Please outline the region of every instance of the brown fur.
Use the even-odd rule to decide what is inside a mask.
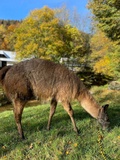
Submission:
[[[10,66],[5,66],[4,69],[3,67],[1,71],[0,69],[0,82],[3,86],[3,81],[7,71],[12,67]]]
[[[6,94],[12,102],[14,106],[14,112],[15,118],[19,133],[21,138],[24,138],[24,136],[21,124],[21,119],[22,113],[24,106],[28,100],[29,100],[34,96],[41,98],[48,99],[46,98],[51,98],[51,105],[50,114],[48,122],[47,129],[50,129],[50,126],[51,120],[54,114],[57,104],[58,101],[60,101],[70,117],[75,131],[78,132],[73,116],[73,112],[72,108],[70,104],[71,100],[78,99],[76,100],[80,101],[83,108],[95,118],[97,118],[101,109],[92,96],[87,90],[84,85],[76,75],[71,71],[70,71],[65,67],[59,64],[56,64],[50,61],[39,59],[33,59],[25,61],[24,61],[14,65],[15,66],[3,68],[0,72],[0,81],[6,93]]]

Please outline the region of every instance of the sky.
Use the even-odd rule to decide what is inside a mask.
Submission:
[[[62,5],[66,5],[67,8],[71,10],[75,8],[76,8],[78,12],[81,16],[89,14],[89,12],[87,8],[86,7],[88,0],[1,0],[0,3],[0,19],[11,20],[22,20],[27,17],[32,10],[36,9],[40,9],[44,7],[45,6],[47,6],[52,9],[61,7]]]

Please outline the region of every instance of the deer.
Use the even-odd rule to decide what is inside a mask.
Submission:
[[[71,120],[73,127],[74,131],[78,134],[79,132],[74,119],[74,112],[71,105],[71,101],[76,100],[80,103],[83,108],[94,118],[97,120],[102,127],[104,129],[108,128],[110,122],[107,114],[108,104],[101,106],[98,103],[93,96],[85,86],[78,76],[71,70],[68,69],[68,68],[61,64],[53,62],[49,60],[41,59],[37,58],[33,58],[28,60],[22,61],[12,66],[7,66],[3,67],[0,71],[0,82],[3,88],[6,95],[11,101],[13,105],[13,108],[14,116],[18,132],[21,139],[25,139],[24,133],[22,128],[22,124],[21,122],[23,110],[25,105],[33,96],[41,98],[46,99],[50,98],[50,111],[47,125],[47,129],[50,130],[51,122],[54,114],[58,103],[59,101],[62,105],[64,109],[68,114]]]

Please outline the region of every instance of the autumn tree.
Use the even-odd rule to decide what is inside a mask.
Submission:
[[[97,25],[111,40],[116,41],[120,44],[120,0],[90,0],[88,6],[88,7],[92,12],[94,16],[95,21],[97,21]]]
[[[86,49],[83,34],[75,27],[70,26],[72,25],[67,25],[61,24],[60,20],[55,16],[55,11],[45,6],[41,9],[32,11],[28,17],[26,18],[16,30],[14,34],[15,44],[15,49],[17,53],[18,58],[25,58],[33,56],[38,58],[42,57],[50,59],[58,59],[62,56],[68,56],[66,57],[81,55],[79,54],[84,54]]]
[[[91,40],[91,47],[92,53],[91,55],[93,68],[95,72],[104,74],[112,76],[117,79],[118,78],[120,78],[120,54],[120,45],[119,47],[120,41],[120,1],[118,0],[98,0],[100,1],[94,0],[90,0],[88,6],[88,8],[92,11],[95,24],[95,31],[93,36]]]
[[[7,48],[6,45],[5,39],[6,33],[6,29],[4,25],[2,23],[0,26],[0,49],[6,49]]]
[[[84,57],[86,53],[87,54],[89,51],[89,47],[87,45],[88,42],[87,39],[89,36],[81,31],[80,31],[75,27],[70,26],[72,25],[65,25],[63,29],[64,29],[63,39],[65,43],[65,51],[67,52],[64,52],[64,56],[71,57],[71,56],[75,58],[80,57]]]
[[[14,45],[13,41],[11,41],[10,37],[12,36],[14,31],[17,27],[20,22],[19,21],[1,20],[0,23],[0,49],[3,50],[7,50],[14,51],[14,49],[13,45]]]
[[[116,43],[112,41],[107,37],[106,36],[103,31],[97,30],[97,32],[92,36],[90,46],[91,46],[91,50],[92,52],[90,57],[91,61],[91,65],[96,73],[102,73],[102,74],[118,78],[120,77],[120,56],[119,51],[120,53],[120,48]]]
[[[15,49],[17,53],[18,58],[25,58],[33,56],[38,57],[42,57],[51,58],[55,56],[53,55],[59,55],[64,49],[64,42],[62,41],[59,32],[60,34],[61,26],[59,25],[59,21],[58,19],[54,17],[54,12],[53,10],[48,8],[49,7],[44,7],[43,9],[37,10],[32,11],[28,17],[24,20],[16,31],[15,34],[16,40]]]

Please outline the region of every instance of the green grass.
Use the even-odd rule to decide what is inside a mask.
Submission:
[[[61,105],[58,105],[56,112],[53,118],[52,123],[51,130],[49,131],[46,130],[47,123],[49,112],[49,104],[42,105],[25,108],[23,113],[22,122],[25,135],[26,139],[23,141],[20,140],[18,136],[16,126],[14,120],[13,111],[5,111],[0,114],[0,160],[106,160],[120,160],[120,127],[119,129],[120,121],[120,101],[119,99],[120,93],[115,91],[108,91],[106,87],[94,87],[92,90],[97,100],[102,103],[110,103],[109,114],[110,119],[111,123],[110,130],[109,132],[100,130],[102,129],[100,127],[98,131],[98,126],[96,120],[94,119],[80,107],[78,102],[73,102],[73,107],[75,114],[75,119],[78,127],[80,131],[80,135],[79,136],[74,133],[70,119],[66,112],[63,109]]]

